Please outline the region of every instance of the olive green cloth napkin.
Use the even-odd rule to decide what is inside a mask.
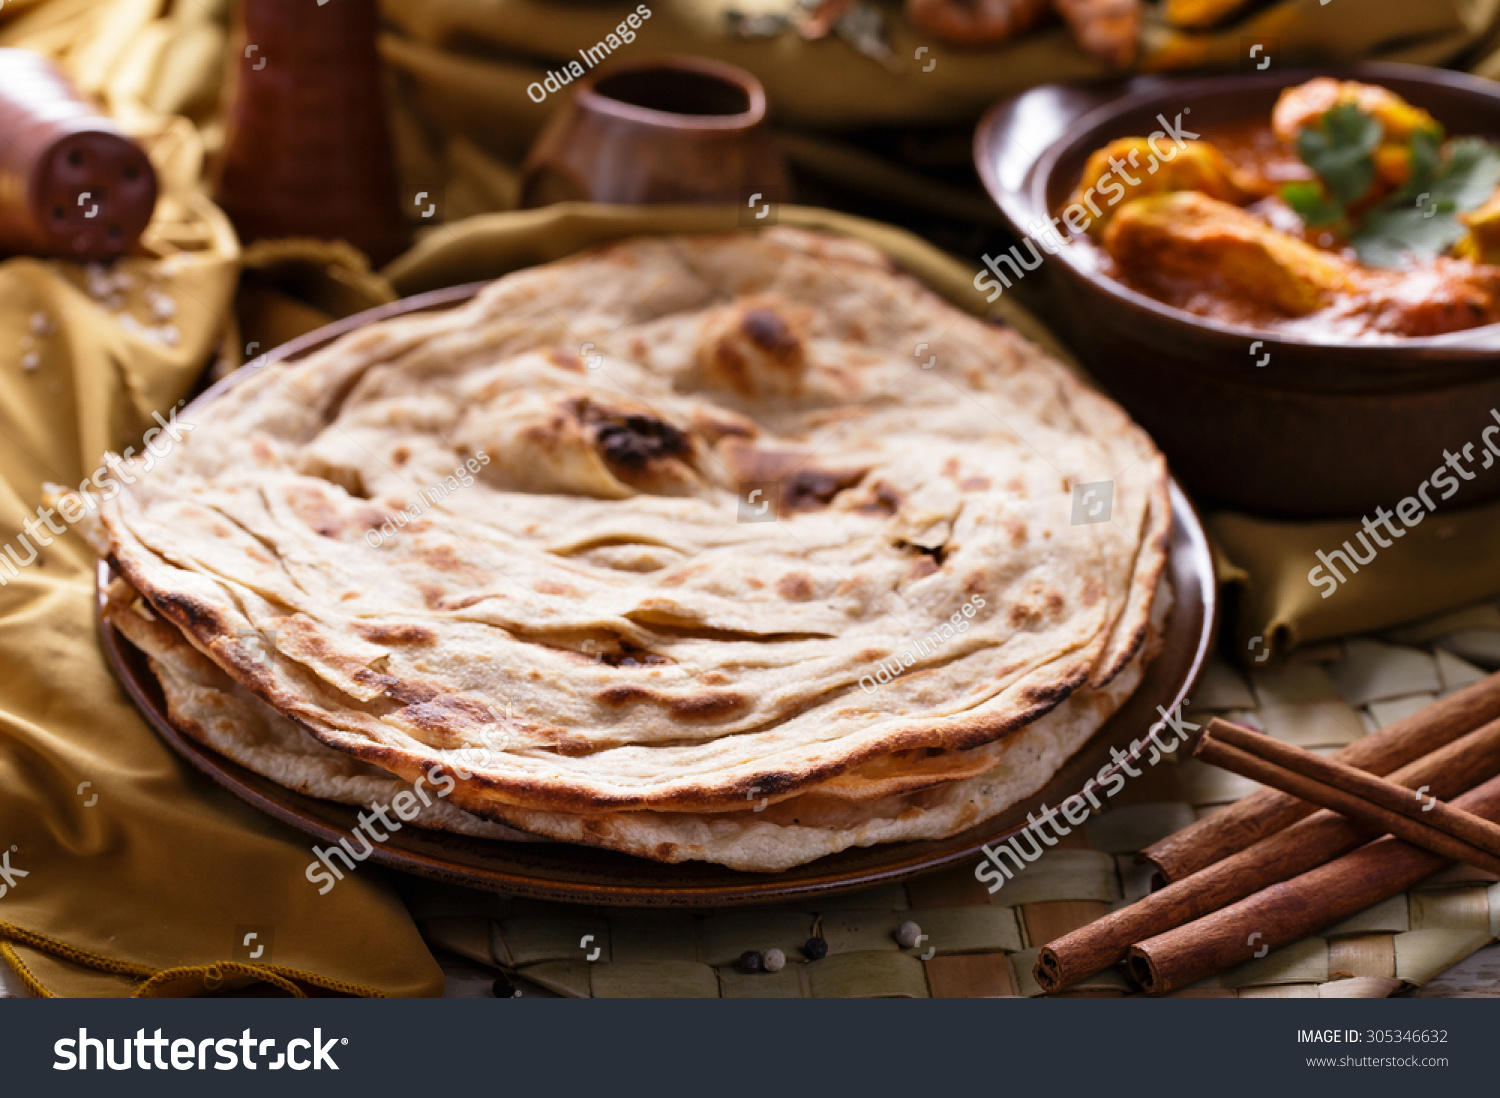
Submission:
[[[1233,648],[1240,662],[1255,664],[1268,649],[1274,658],[1311,643],[1354,634],[1372,632],[1452,609],[1500,593],[1500,503],[1460,511],[1438,512],[1384,548],[1355,540],[1364,529],[1359,522],[1281,523],[1225,512],[1208,515],[1206,523],[1219,551],[1220,580],[1234,587],[1239,600],[1233,619]],[[1352,573],[1333,553],[1349,541],[1359,557],[1368,556],[1367,544],[1378,549],[1375,558]],[[1332,588],[1325,570],[1313,581],[1308,574],[1323,567],[1318,552],[1332,559],[1346,581]]]

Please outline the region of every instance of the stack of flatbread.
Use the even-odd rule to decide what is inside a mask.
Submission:
[[[663,861],[705,860],[744,870],[777,871],[853,846],[954,835],[1035,794],[1136,687],[1171,598],[1163,577],[1170,518],[1164,460],[1125,414],[1024,338],[951,308],[872,249],[840,238],[775,228],[756,234],[630,240],[502,278],[461,307],[370,324],[299,361],[267,364],[191,415],[184,442],[111,499],[87,498],[86,534],[121,576],[108,593],[107,618],[148,655],[176,725],[228,757],[295,790],[348,803],[381,805],[414,783],[444,787],[416,822],[504,841],[530,836],[605,847]],[[1108,521],[1076,521],[1074,486],[1099,490]]]

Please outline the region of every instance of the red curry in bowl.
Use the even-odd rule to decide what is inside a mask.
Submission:
[[[1060,215],[1077,236],[1075,255],[1100,273],[1165,304],[1231,325],[1272,331],[1317,342],[1388,341],[1439,335],[1500,322],[1500,147],[1478,138],[1448,138],[1439,121],[1382,86],[1320,77],[1282,92],[1269,118],[1213,128],[1186,139],[1124,137],[1093,152]]]

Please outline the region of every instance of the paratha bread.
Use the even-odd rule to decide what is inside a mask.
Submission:
[[[630,811],[577,816],[506,808],[498,813],[546,838],[604,847],[663,861],[710,860],[741,871],[775,872],[852,847],[899,840],[938,839],[959,832],[1035,795],[1057,770],[1134,691],[1145,665],[1155,656],[1173,595],[1164,577],[1143,647],[1108,685],[1080,689],[1052,711],[1002,741],[941,757],[971,766],[970,780],[930,782],[922,793],[888,794],[855,803],[820,786],[769,806],[749,805],[734,813],[701,814]],[[106,618],[149,657],[176,725],[238,763],[300,792],[354,805],[389,805],[394,794],[410,784],[323,746],[299,726],[238,686],[187,642],[181,632],[150,611],[126,582],[114,581],[104,611]],[[535,839],[439,800],[415,819],[417,825],[507,841]],[[480,803],[479,812],[495,815],[494,805]]]
[[[775,229],[755,235],[632,240],[503,278],[460,309],[375,323],[302,360],[261,369],[202,410],[184,444],[101,508],[94,539],[153,607],[238,683],[341,753],[409,778],[457,755],[473,775],[453,797],[465,807],[590,816],[623,810],[736,813],[752,798],[784,799],[819,786],[858,804],[944,775],[948,758],[1017,733],[1084,687],[1110,684],[1141,648],[1164,560],[1170,515],[1162,457],[1121,411],[1023,338],[954,310],[862,244]],[[1073,522],[1073,486],[1108,481],[1108,520]]]
[[[187,642],[181,631],[150,610],[132,587],[117,578],[108,589],[103,615],[133,645],[147,655],[151,671],[161,685],[172,725],[229,759],[288,788],[318,798],[359,806],[390,806],[399,791],[411,789],[411,783],[327,747],[265,703],[247,692]],[[430,799],[431,804],[419,804],[413,822],[420,826],[486,838],[514,841],[529,841],[531,835],[467,813],[447,801]]]
[[[1152,627],[1143,646],[1107,685],[1081,688],[1053,710],[1000,741],[979,748],[989,766],[976,776],[945,782],[918,792],[856,802],[825,795],[816,788],[758,810],[754,807],[731,813],[669,813],[653,811],[627,811],[593,815],[575,815],[479,804],[476,810],[553,839],[609,848],[660,861],[704,860],[745,871],[776,872],[852,847],[894,842],[939,839],[962,832],[1034,796],[1074,753],[1081,749],[1138,686],[1145,663],[1156,654],[1159,633]],[[1153,612],[1153,626],[1161,627],[1171,606],[1170,586],[1164,578]],[[467,798],[467,790],[458,789],[454,798]]]

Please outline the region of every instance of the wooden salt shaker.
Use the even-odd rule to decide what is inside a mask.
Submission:
[[[131,249],[151,219],[157,196],[157,178],[145,152],[78,92],[61,70],[46,56],[23,49],[0,49],[0,253],[36,255],[86,261],[109,260]]]

